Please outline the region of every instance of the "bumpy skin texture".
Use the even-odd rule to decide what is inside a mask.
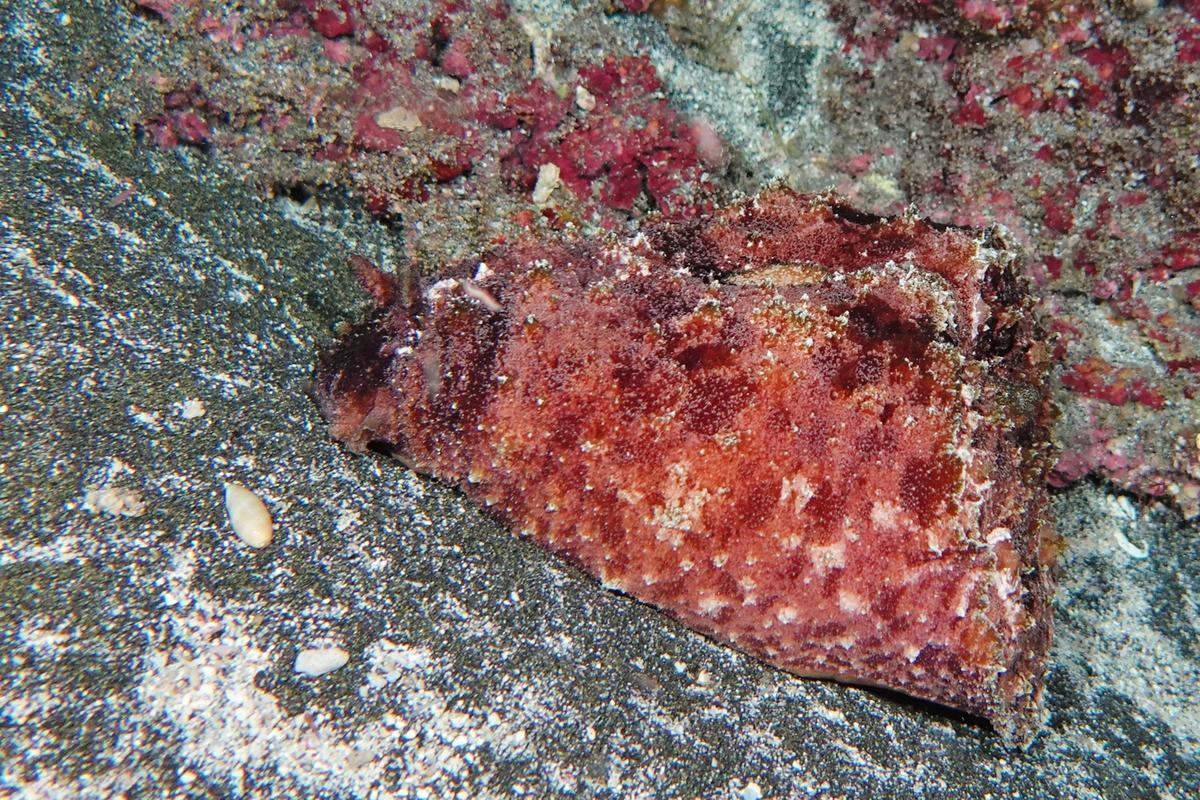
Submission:
[[[379,308],[324,361],[315,393],[335,435],[356,449],[380,450],[463,490],[502,520],[619,590],[659,607],[699,631],[793,673],[890,688],[988,718],[1007,741],[1025,745],[1040,726],[1044,670],[1051,632],[1053,538],[1043,518],[1048,449],[1045,348],[1036,341],[1011,254],[999,234],[937,228],[911,217],[877,220],[817,198],[776,190],[689,224],[662,224],[623,244],[529,242],[496,252],[427,288],[403,287],[363,263],[359,273]]]

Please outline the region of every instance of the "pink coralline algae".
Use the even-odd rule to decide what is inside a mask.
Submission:
[[[524,167],[517,175],[521,185],[532,189],[538,165],[552,163],[559,167],[562,181],[581,201],[628,211],[644,190],[666,216],[687,215],[712,207],[706,193],[713,187],[706,182],[696,131],[672,112],[661,94],[661,85],[650,62],[644,57],[617,59],[609,57],[603,63],[584,66],[579,71],[579,85],[591,99],[589,112],[579,123],[563,128],[561,117],[546,119],[546,108],[554,109],[554,104],[545,102],[545,91],[529,94],[514,104],[532,120],[527,133],[520,136],[512,156]]]
[[[206,144],[245,158],[276,183],[349,184],[377,215],[404,220],[411,247],[419,247],[436,219],[486,217],[490,222],[470,236],[476,247],[530,226],[614,228],[650,210],[682,218],[712,208],[710,171],[718,171],[720,147],[705,146],[716,135],[702,125],[679,116],[667,103],[652,65],[645,57],[608,53],[552,54],[511,16],[506,3],[407,3],[364,0],[297,0],[256,16],[230,11],[227,5],[201,2],[170,8],[173,27],[181,36],[201,37],[194,49],[209,51],[185,82],[156,77],[163,108],[142,123],[159,145]],[[547,164],[558,170],[535,202],[534,191]],[[261,65],[261,74],[247,73],[246,63]]]
[[[1013,253],[999,233],[938,228],[909,215],[889,220],[863,215],[831,200],[777,190],[690,222],[653,222],[636,239],[606,246],[591,240],[523,240],[464,263],[417,292],[360,261],[359,274],[378,308],[324,361],[315,393],[335,435],[356,449],[384,452],[459,488],[506,523],[596,576],[606,585],[657,606],[697,630],[796,674],[887,687],[986,717],[1009,742],[1027,744],[1040,725],[1056,538],[1045,521],[1049,407],[1044,376],[1050,355],[1035,333]]]
[[[1034,257],[1030,263],[1048,327],[1062,322],[1059,356],[1064,366],[1056,397],[1065,412],[1057,433],[1064,447],[1061,475],[1098,474],[1127,490],[1170,501],[1189,517],[1200,515],[1200,404],[1195,391],[1200,370],[1200,323],[1195,302],[1200,253],[1200,188],[1196,166],[1200,161],[1200,3],[1123,3],[1019,2],[887,3],[880,0],[833,0],[832,9],[846,42],[847,65],[839,97],[849,97],[855,118],[835,119],[834,125],[909,130],[913,144],[899,147],[903,190],[891,212],[913,201],[939,221],[968,225],[1002,222]],[[913,87],[926,100],[896,117],[890,102],[898,88]],[[848,158],[862,153],[864,143],[844,135]]]
[[[207,145],[211,136],[211,130],[205,119],[209,110],[208,102],[196,86],[185,90],[175,90],[165,93],[162,99],[163,112],[152,117],[145,122],[146,128],[156,145],[165,149],[183,144],[192,145]]]
[[[186,5],[186,0],[134,0],[134,6],[144,11],[158,16],[166,20],[170,20],[177,6]]]
[[[634,14],[644,13],[650,11],[655,4],[655,0],[621,0],[614,4],[617,8],[616,10],[622,10]]]

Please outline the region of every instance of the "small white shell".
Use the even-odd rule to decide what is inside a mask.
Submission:
[[[238,538],[251,547],[258,549],[265,548],[271,543],[273,534],[273,523],[268,509],[258,496],[240,484],[225,482],[224,487],[224,499],[230,522]]]
[[[294,665],[295,672],[310,677],[318,677],[338,669],[346,664],[349,659],[349,654],[338,646],[318,649],[306,649],[299,652],[296,657]]]
[[[1143,559],[1148,558],[1150,552],[1148,544],[1144,540],[1141,545],[1136,544],[1119,528],[1114,528],[1113,531],[1115,540],[1122,551],[1131,557],[1137,559]]]

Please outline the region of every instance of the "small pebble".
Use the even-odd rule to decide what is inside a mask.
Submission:
[[[268,509],[258,496],[240,484],[224,483],[225,503],[230,522],[238,538],[251,547],[258,549],[265,548],[271,543],[273,534],[273,523]]]
[[[417,114],[402,106],[396,106],[375,115],[375,123],[383,128],[411,132],[422,126],[421,121]]]
[[[761,789],[756,782],[751,781],[745,785],[739,794],[740,800],[761,800],[763,796]]]
[[[349,654],[343,649],[336,647],[315,649],[306,649],[299,652],[295,661],[294,668],[297,673],[311,677],[318,677],[338,669],[346,664],[349,659]]]
[[[189,399],[176,404],[177,413],[182,419],[187,420],[203,417],[206,412],[205,406],[202,400],[198,399]]]
[[[575,101],[577,106],[584,111],[589,111],[594,110],[596,103],[595,97],[583,86],[575,86]]]

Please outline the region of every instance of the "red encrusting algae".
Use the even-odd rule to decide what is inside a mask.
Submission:
[[[1028,743],[1040,725],[1044,670],[1051,633],[1052,564],[1057,544],[1044,519],[1049,407],[1045,379],[1049,353],[1035,335],[1013,254],[1000,234],[935,227],[911,216],[888,220],[862,215],[831,200],[777,190],[690,222],[658,222],[630,241],[606,246],[590,241],[524,241],[460,265],[420,292],[403,289],[361,260],[359,274],[378,307],[325,361],[315,391],[335,435],[355,448],[390,452],[414,468],[454,484],[507,523],[621,591],[658,606],[699,631],[794,673],[891,688],[986,717],[1009,742]]]
[[[435,220],[478,217],[481,205],[493,219],[478,224],[481,232],[527,229],[539,218],[550,229],[572,224],[614,229],[652,209],[674,218],[709,211],[721,147],[711,130],[678,114],[667,101],[650,59],[622,52],[583,52],[569,59],[531,50],[531,39],[539,34],[503,2],[406,4],[385,5],[366,0],[299,0],[247,15],[216,3],[168,5],[159,0],[141,4],[193,37],[200,30],[204,48],[214,53],[187,83],[157,75],[153,81],[162,105],[140,123],[158,146],[207,145],[245,153],[279,183],[330,183],[351,185],[375,215],[401,218],[411,247],[425,237],[449,235]],[[240,68],[220,67],[224,59],[261,64],[263,75],[252,90],[237,81]],[[541,168],[555,166],[559,177],[539,203],[533,195]]]
[[[846,58],[829,106],[836,128],[865,132],[831,139],[849,153],[860,152],[875,130],[909,130],[912,146],[893,140],[905,156],[893,174],[904,187],[892,199],[896,211],[913,201],[939,220],[969,225],[1003,224],[1028,251],[1040,254],[1031,273],[1045,302],[1039,312],[1049,323],[1068,322],[1074,330],[1059,352],[1065,375],[1056,399],[1065,412],[1056,433],[1063,446],[1061,475],[1099,474],[1122,489],[1171,502],[1188,518],[1200,517],[1200,453],[1196,423],[1196,365],[1200,363],[1200,331],[1187,272],[1200,268],[1200,183],[1196,179],[1200,122],[1200,3],[1084,3],[1047,0],[958,0],[942,3],[893,3],[882,0],[830,0],[831,15],[844,37]],[[911,108],[894,109],[894,97],[909,90],[925,99]],[[837,110],[845,97],[854,98],[848,113]]]

